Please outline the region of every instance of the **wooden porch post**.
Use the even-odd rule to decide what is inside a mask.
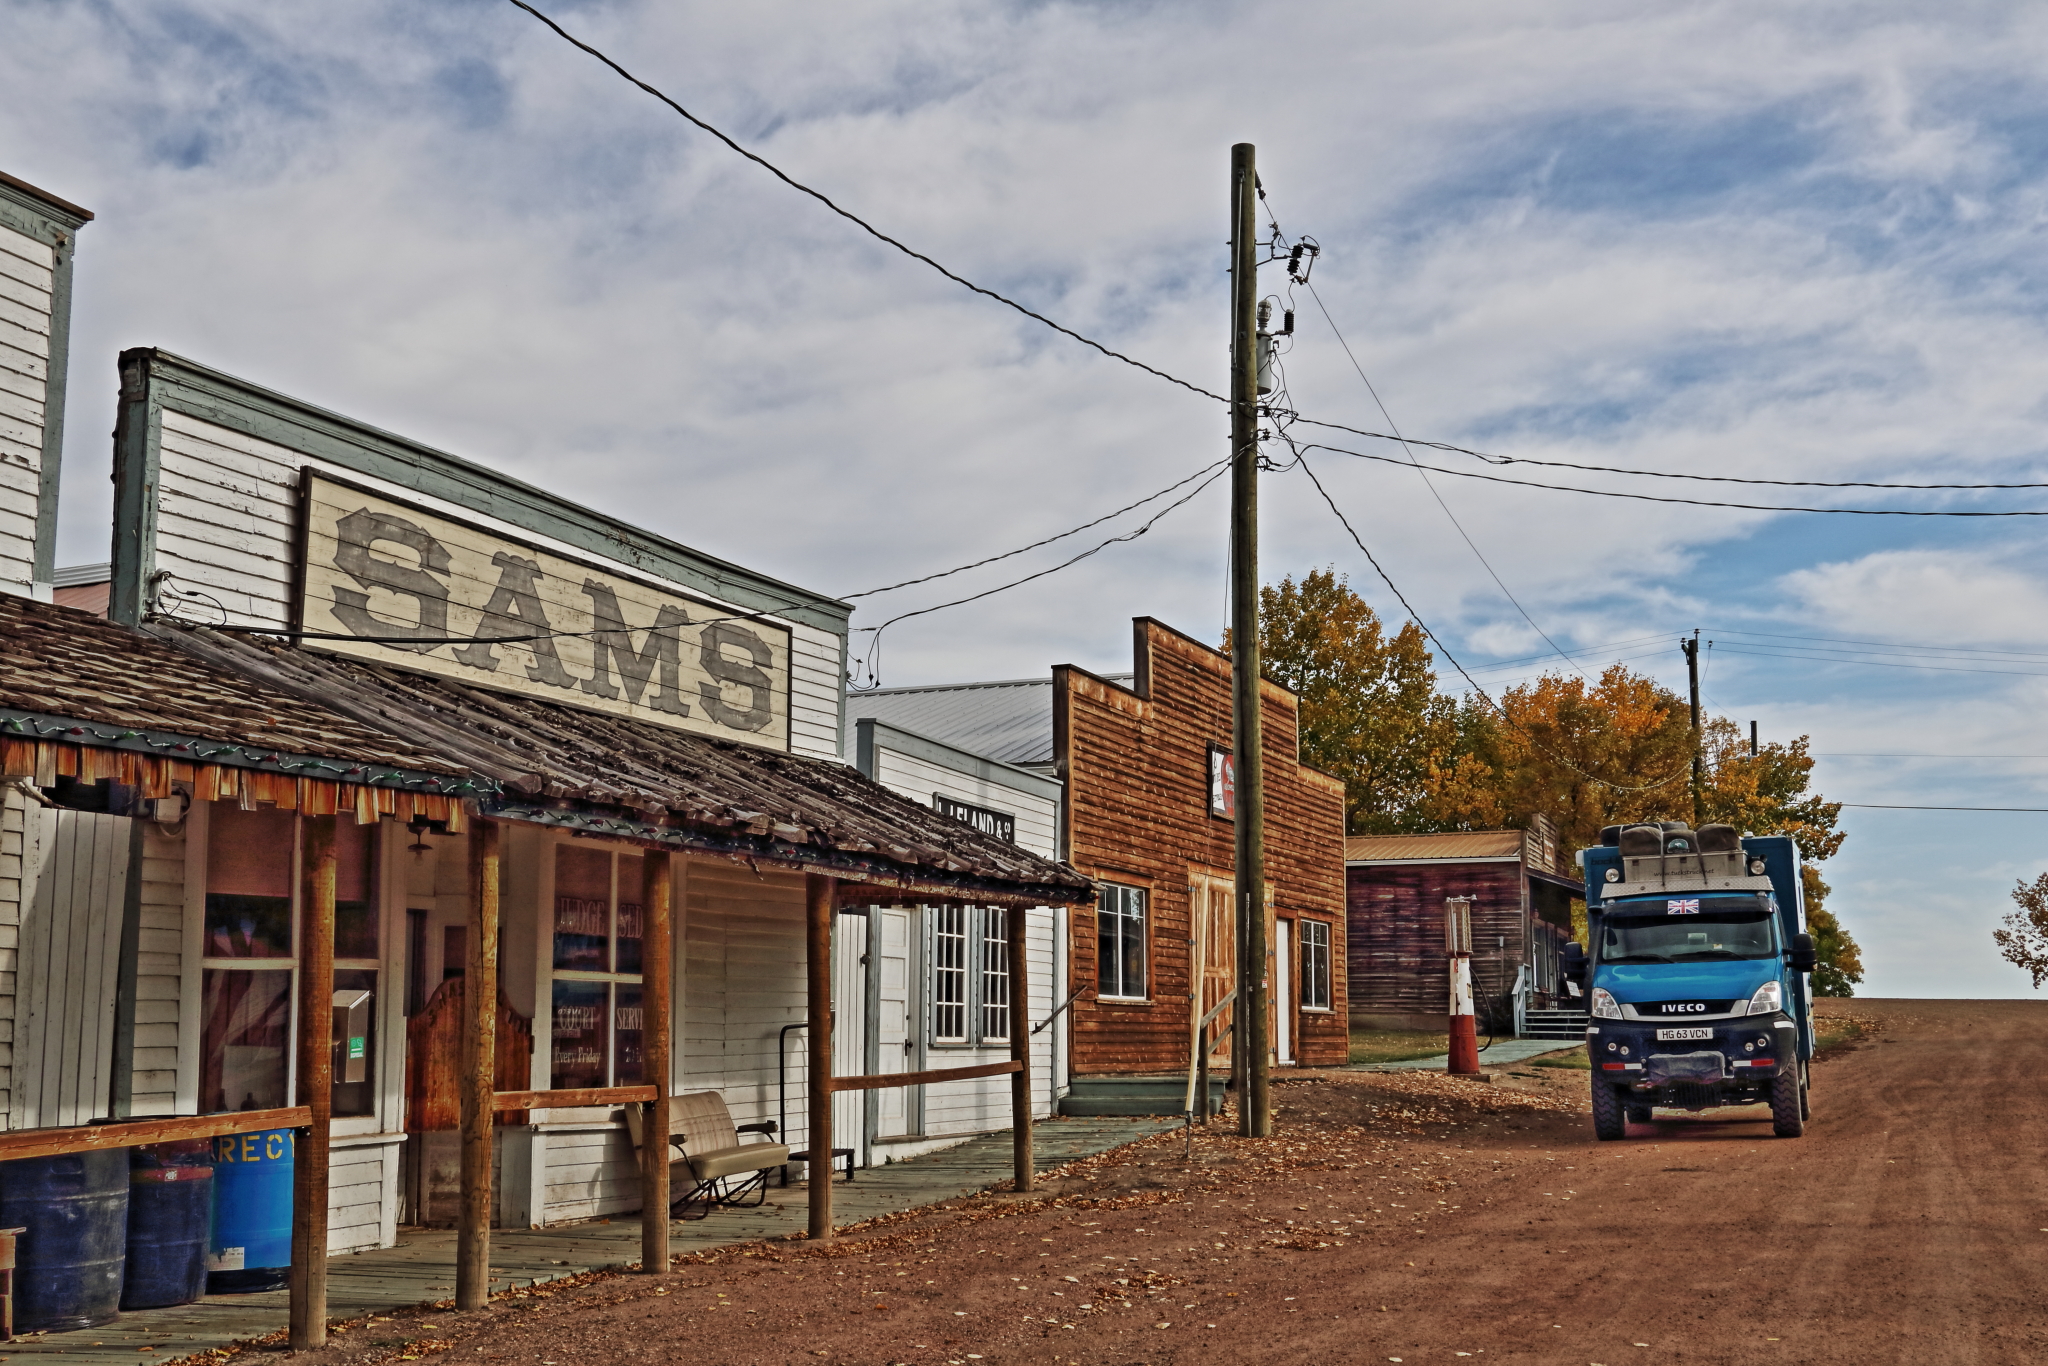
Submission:
[[[1014,1190],[1021,1194],[1034,1190],[1035,1174],[1033,1147],[1027,916],[1026,908],[1015,906],[1006,911],[1008,934],[1011,1056],[1020,1066],[1012,1075]]]
[[[655,1087],[655,1099],[646,1103],[642,1151],[642,1271],[646,1274],[665,1274],[670,1268],[670,1162],[667,1142],[670,1080],[671,933],[672,921],[672,856],[667,850],[649,850],[643,855],[642,918],[642,1082]]]
[[[320,1348],[327,1342],[327,1265],[329,1166],[332,1095],[332,1035],[336,882],[335,816],[302,818],[300,993],[297,1026],[297,1086],[300,1103],[311,1108],[311,1125],[297,1133],[293,1173],[294,1214],[289,1275],[289,1345],[294,1351]]]
[[[479,816],[473,819],[468,845],[469,909],[465,971],[462,1063],[460,1202],[458,1216],[456,1306],[460,1311],[483,1308],[488,1299],[493,1150],[500,867],[498,823]]]
[[[806,880],[806,942],[808,1043],[807,1090],[807,1137],[808,1237],[813,1240],[827,1239],[833,1234],[831,1185],[833,1136],[831,1080],[832,1062],[831,935],[837,879],[812,873]]]

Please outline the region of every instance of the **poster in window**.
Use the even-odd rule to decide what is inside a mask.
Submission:
[[[1214,817],[1232,821],[1235,817],[1235,789],[1234,756],[1229,750],[1213,743],[1208,746],[1208,795],[1209,813]]]

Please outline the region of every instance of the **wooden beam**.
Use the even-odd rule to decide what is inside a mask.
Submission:
[[[806,879],[807,1050],[807,1136],[808,1238],[818,1240],[832,1237],[832,1076],[831,936],[835,897],[835,879],[811,873]]]
[[[506,1092],[493,1092],[492,1108],[500,1112],[540,1109],[582,1107],[644,1103],[654,1099],[656,1088],[650,1084],[619,1087]]]
[[[301,907],[297,1066],[299,1101],[308,1108],[308,1124],[298,1132],[293,1171],[293,1218],[289,1280],[289,1345],[295,1351],[321,1348],[327,1341],[327,1264],[330,1136],[331,1132],[335,906],[336,898],[336,816],[301,817]]]
[[[1009,972],[1009,1027],[1012,1062],[1015,1068],[1011,1078],[1012,1100],[1014,1189],[1018,1194],[1030,1192],[1035,1186],[1031,1073],[1030,1068],[1030,1023],[1028,953],[1028,916],[1024,908],[1011,908],[1005,912],[1008,934]]]
[[[286,1128],[303,1129],[311,1124],[311,1107],[298,1106],[268,1110],[235,1112],[193,1117],[169,1118],[111,1124],[29,1129],[0,1133],[0,1161],[52,1156]]]
[[[642,1077],[655,1093],[647,1100],[643,1133],[649,1137],[642,1147],[642,1273],[665,1274],[670,1268],[670,1154],[668,1145],[655,1136],[667,1134],[669,1113],[672,889],[672,860],[668,851],[647,850],[642,860]]]
[[[478,816],[473,822],[468,841],[469,909],[465,965],[460,1150],[460,1199],[458,1215],[456,1302],[458,1310],[480,1310],[488,1300],[492,1178],[500,870],[500,823]]]
[[[1020,1061],[1014,1059],[1002,1062],[905,1073],[896,1073],[830,1078],[830,1090],[834,1093],[886,1089],[1009,1074],[1020,1070]]]

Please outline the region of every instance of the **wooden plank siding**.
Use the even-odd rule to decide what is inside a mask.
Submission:
[[[1073,1008],[1072,1057],[1076,1076],[1170,1072],[1186,1068],[1189,1048],[1191,880],[1232,877],[1235,826],[1208,813],[1209,746],[1231,744],[1231,671],[1228,657],[1147,617],[1135,621],[1135,677],[1129,689],[1070,665],[1054,668],[1054,740],[1057,769],[1066,782],[1062,827],[1068,860],[1085,875],[1147,889],[1147,997],[1140,1004],[1093,1000],[1098,948],[1095,925],[1085,912],[1073,916],[1070,986],[1092,989]],[[1274,916],[1332,923],[1332,1010],[1295,1014],[1295,1057],[1305,1065],[1340,1064],[1347,1056],[1343,865],[1343,783],[1298,763],[1296,698],[1270,681],[1262,686],[1267,868]],[[1299,991],[1298,963],[1288,976]]]
[[[1357,1021],[1387,1027],[1442,1022],[1447,1015],[1449,958],[1444,945],[1444,902],[1448,897],[1476,897],[1473,910],[1474,994],[1483,1024],[1501,1025],[1500,1006],[1525,953],[1524,871],[1519,860],[1506,861],[1354,865],[1348,871],[1348,953],[1350,1010]],[[1496,941],[1506,938],[1504,953]]]
[[[0,591],[28,592],[33,578],[38,507],[41,495],[46,397],[52,337],[56,254],[51,247],[23,233],[0,224]]]
[[[229,625],[273,628],[290,625],[297,536],[300,470],[311,467],[573,559],[590,561],[589,553],[543,537],[496,518],[317,459],[291,447],[166,408],[162,420],[155,562],[174,588],[201,591],[218,604]],[[843,685],[842,635],[807,624],[768,617],[790,627],[790,746],[793,753],[836,759],[840,752],[840,701]],[[621,561],[606,565],[606,572],[660,586],[667,582]]]

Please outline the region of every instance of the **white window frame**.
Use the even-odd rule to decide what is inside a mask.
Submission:
[[[1300,1010],[1308,1012],[1333,1013],[1334,986],[1331,937],[1334,931],[1331,922],[1301,917],[1297,921],[1301,1000]],[[1321,1004],[1311,1004],[1312,987],[1320,987]]]
[[[929,1045],[936,1048],[978,1048],[1008,1044],[1008,991],[1011,980],[1006,912],[996,907],[927,907],[927,1011]],[[951,978],[958,986],[958,1000],[942,999],[942,978]],[[957,966],[948,963],[947,940],[957,943],[959,955]],[[958,1011],[959,1031],[945,1032],[950,1021],[942,1012]],[[1001,982],[1001,1002],[992,1000],[992,985]],[[990,1028],[991,1010],[998,1012],[999,1029]]]
[[[553,1089],[556,1064],[554,1028],[556,983],[563,982],[606,984],[607,1027],[602,1045],[604,1063],[601,1087],[617,1086],[618,1038],[621,1028],[620,986],[642,988],[642,1050],[645,1057],[644,1014],[645,912],[642,907],[643,973],[623,973],[616,970],[619,939],[619,918],[625,892],[630,890],[637,905],[641,888],[621,888],[620,860],[645,856],[637,849],[559,839],[548,844],[550,895],[542,917],[541,956],[543,989],[536,1006],[544,1006],[548,1036],[547,1071],[549,1089]],[[572,848],[606,854],[609,862],[608,878],[607,943],[611,970],[600,971],[557,968],[554,963],[557,904],[559,900],[554,865],[562,850]]]
[[[1149,890],[1141,887],[1104,882],[1098,899],[1096,928],[1097,942],[1097,1000],[1132,1003],[1149,1003]],[[1116,991],[1104,990],[1104,964],[1100,949],[1103,916],[1114,914],[1120,925],[1136,923],[1139,947],[1139,980],[1136,991],[1128,990],[1133,984],[1123,980],[1119,969]],[[1118,903],[1114,912],[1108,908],[1113,898]]]

